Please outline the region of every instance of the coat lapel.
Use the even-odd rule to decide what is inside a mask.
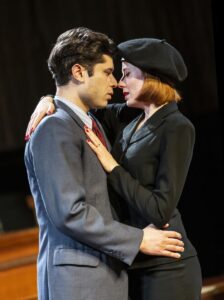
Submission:
[[[150,118],[149,118],[141,128],[136,131],[135,130],[137,126],[142,119],[143,115],[137,118],[132,122],[124,129],[123,136],[123,148],[126,148],[127,146],[137,142],[147,136],[151,134],[155,129],[161,125],[169,114],[174,112],[178,110],[178,108],[176,102],[171,102],[160,109]]]
[[[122,151],[126,151],[125,150],[130,143],[131,140],[133,136],[137,126],[144,116],[144,114],[142,114],[136,118],[129,124],[124,128],[122,135]]]

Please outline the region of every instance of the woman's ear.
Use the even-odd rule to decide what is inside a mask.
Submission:
[[[80,82],[84,82],[85,78],[86,78],[87,72],[86,67],[85,69],[82,65],[78,64],[74,64],[76,65],[73,65],[71,70],[73,78],[78,81]]]

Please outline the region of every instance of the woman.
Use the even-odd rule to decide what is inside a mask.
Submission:
[[[169,223],[170,229],[180,231],[186,249],[179,260],[170,258],[150,256],[139,254],[129,272],[129,292],[131,300],[164,300],[200,300],[201,286],[201,272],[195,249],[188,239],[177,207],[185,182],[192,156],[195,137],[195,132],[192,123],[178,111],[177,103],[181,98],[175,87],[176,83],[183,81],[187,76],[187,70],[182,57],[178,51],[164,40],[146,38],[130,40],[117,45],[122,57],[122,69],[123,75],[119,83],[126,101],[126,105],[118,104],[111,105],[107,109],[96,112],[110,138],[115,140],[110,154],[100,141],[89,128],[85,127],[85,131],[88,137],[87,142],[98,157],[103,167],[108,174],[108,182],[111,200],[115,211],[120,220],[136,227],[143,228],[150,223],[160,228]],[[144,112],[127,125],[133,115],[140,113],[134,110],[131,117],[126,107],[139,108]]]

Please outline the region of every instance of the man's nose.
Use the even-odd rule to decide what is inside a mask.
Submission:
[[[118,84],[117,81],[113,75],[111,77],[111,84],[112,88],[116,88]]]

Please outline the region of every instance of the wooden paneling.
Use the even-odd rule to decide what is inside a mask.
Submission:
[[[16,232],[8,233],[0,235],[0,299],[5,300],[33,300],[37,299],[36,276],[36,262],[38,250],[38,231],[37,227],[32,229],[24,230]]]
[[[208,278],[203,281],[202,296],[202,300],[224,300],[224,276],[216,276],[218,277],[214,277]]]
[[[38,228],[31,229],[25,230],[0,235],[0,300],[37,300],[36,275],[36,262],[38,250]],[[224,300],[224,276],[219,276],[206,279],[203,281],[202,300]]]

